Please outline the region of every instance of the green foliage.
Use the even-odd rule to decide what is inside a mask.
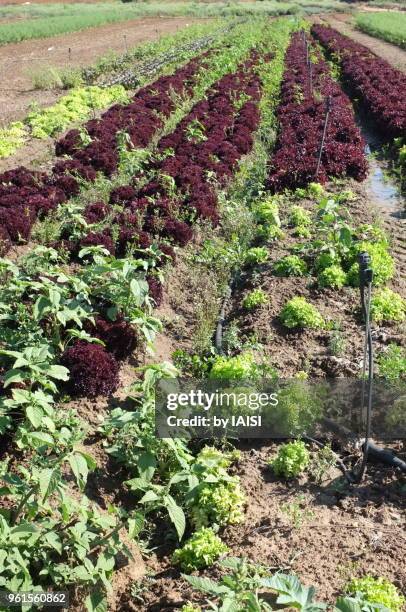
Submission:
[[[6,128],[0,128],[0,159],[5,158],[11,155],[19,148],[23,145],[27,137],[27,133],[23,123],[21,122],[13,122]]]
[[[196,606],[189,602],[181,607],[181,612],[201,612],[201,608],[200,606]]]
[[[405,34],[406,28],[406,15],[399,11],[393,12],[368,13],[361,13],[356,16],[356,26],[363,31],[373,36],[380,38],[397,45],[406,50],[406,38]]]
[[[263,422],[280,435],[286,437],[293,437],[301,435],[302,432],[310,430],[323,413],[323,406],[325,402],[325,391],[322,386],[309,385],[306,381],[308,375],[304,372],[298,372],[296,376],[296,380],[290,381],[278,389],[278,404],[274,407],[270,407],[263,413]]]
[[[259,374],[259,367],[255,360],[254,353],[247,351],[233,357],[220,356],[215,359],[208,378],[222,380],[233,380],[256,379]]]
[[[395,269],[394,261],[388,250],[388,246],[386,242],[382,241],[378,241],[374,243],[366,241],[362,241],[355,244],[352,249],[351,260],[353,262],[348,272],[347,278],[349,283],[353,286],[359,286],[359,265],[357,259],[359,253],[363,252],[367,252],[371,259],[371,266],[374,275],[373,284],[377,286],[384,284],[393,277]]]
[[[245,256],[245,263],[248,265],[253,265],[262,264],[267,261],[269,257],[269,253],[267,248],[263,247],[253,247],[248,249]]]
[[[280,318],[283,324],[289,329],[296,328],[307,328],[316,329],[323,328],[325,325],[324,319],[315,307],[302,297],[294,297],[285,304],[280,314]]]
[[[242,510],[243,505],[245,502],[245,496],[241,490],[238,477],[236,477],[214,486],[203,486],[198,495],[197,504],[193,509],[193,515],[192,520],[196,526],[211,524],[216,524],[222,526],[240,523],[244,517]]]
[[[318,282],[321,287],[330,287],[335,289],[339,289],[343,287],[346,282],[347,276],[343,269],[338,265],[333,265],[323,269],[320,273],[318,277]]]
[[[203,527],[194,533],[188,541],[180,548],[175,551],[172,557],[174,563],[179,564],[183,571],[193,571],[207,567],[211,565],[223,554],[227,553],[229,549],[214,532],[212,529]]]
[[[315,268],[317,272],[320,272],[327,268],[338,265],[340,260],[338,256],[334,251],[333,253],[326,251],[322,251],[317,257],[315,261]]]
[[[395,344],[390,344],[385,352],[380,353],[377,360],[379,371],[379,375],[388,380],[395,380],[406,377],[406,349]]]
[[[268,303],[269,299],[266,293],[260,287],[248,293],[245,297],[242,302],[243,307],[248,310],[252,310],[260,306],[264,305]]]
[[[258,564],[254,564],[243,558],[229,557],[218,562],[220,569],[231,572],[222,576],[218,582],[205,577],[191,576],[183,576],[192,587],[205,594],[216,598],[219,604],[209,601],[210,608],[215,612],[226,612],[231,610],[235,611],[270,612],[274,609],[268,602],[271,595],[276,596],[276,603],[279,608],[297,609],[306,612],[315,612],[326,608],[325,604],[321,604],[314,600],[315,592],[314,587],[304,587],[296,576],[279,573],[272,576],[267,568]]]
[[[67,95],[62,97],[57,103],[50,107],[40,110],[34,110],[28,114],[26,122],[30,129],[33,137],[42,139],[62,131],[73,122],[85,119],[95,110],[107,107],[114,102],[120,102],[125,103],[129,101],[129,97],[123,86],[119,85],[115,85],[108,88],[103,88],[95,86],[81,87],[73,90]]]
[[[314,182],[310,182],[308,186],[307,187],[307,191],[309,196],[315,198],[321,198],[325,193],[324,187],[319,183]]]
[[[300,225],[296,227],[294,233],[293,231],[294,236],[301,238],[310,238],[311,234],[310,229],[306,226]]]
[[[368,603],[381,605],[392,612],[400,612],[405,604],[406,600],[404,596],[399,592],[395,585],[385,578],[381,577],[376,578],[370,575],[367,575],[361,578],[354,578],[347,586],[347,592],[351,594],[357,595]]]
[[[305,228],[311,225],[311,213],[302,207],[297,205],[291,207],[289,217],[289,223],[297,228]]]
[[[304,442],[299,440],[284,444],[279,449],[276,458],[270,460],[269,465],[277,476],[283,476],[286,478],[295,478],[306,469],[310,462],[310,454]]]
[[[256,204],[254,211],[259,222],[267,225],[280,227],[281,223],[279,213],[279,208],[276,197],[270,197]]]
[[[198,474],[200,482],[188,494],[188,504],[191,510],[191,518],[193,525],[197,528],[213,525],[224,526],[228,524],[235,524],[243,521],[243,506],[245,502],[245,497],[240,487],[240,482],[237,476],[231,477],[227,471],[231,464],[237,457],[236,453],[225,453],[209,446],[205,446],[199,453],[193,466],[194,473]]]
[[[378,323],[387,322],[401,322],[405,320],[406,316],[406,300],[404,299],[397,293],[388,288],[385,288],[378,291],[372,296],[371,303],[371,318]]]
[[[296,255],[288,255],[275,262],[273,269],[274,273],[279,276],[304,276],[308,270],[306,262],[302,259]]]
[[[258,234],[259,237],[266,241],[271,242],[283,239],[285,237],[285,233],[283,231],[279,226],[275,225],[268,225],[265,224],[257,226]]]

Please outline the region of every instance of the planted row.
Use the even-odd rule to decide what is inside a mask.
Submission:
[[[312,46],[312,40],[299,33],[294,34],[286,55],[286,67],[283,79],[281,101],[277,113],[280,126],[280,132],[272,161],[268,184],[273,192],[288,188],[303,187],[315,178],[323,183],[331,176],[349,176],[358,180],[365,179],[367,166],[364,154],[364,144],[360,131],[356,126],[350,101],[331,76],[329,66]],[[329,103],[329,113],[319,169],[318,164],[327,109]],[[310,43],[310,51],[306,48]]]
[[[190,93],[197,74],[200,69],[207,67],[203,62],[209,51],[201,56],[193,59],[173,74],[168,76],[162,76],[153,83],[140,89],[134,96],[130,104],[116,104],[103,114],[100,119],[93,119],[85,123],[83,129],[73,129],[57,142],[55,150],[57,155],[69,155],[76,161],[102,171],[109,176],[117,170],[118,159],[117,148],[117,137],[120,132],[127,133],[133,147],[146,147],[154,133],[163,126],[164,118],[168,117],[174,109],[176,104],[174,94],[181,96]]]
[[[184,247],[191,239],[193,234],[192,227],[197,217],[207,219],[214,223],[218,223],[216,185],[222,184],[231,177],[239,159],[251,150],[253,143],[253,134],[259,122],[258,102],[260,98],[260,79],[254,70],[258,57],[253,54],[235,73],[224,76],[208,90],[205,99],[197,103],[171,134],[163,137],[158,144],[159,156],[146,166],[145,173],[154,178],[140,188],[138,175],[131,184],[118,187],[111,192],[109,205],[99,201],[88,205],[83,213],[87,221],[98,226],[79,241],[72,241],[69,236],[65,236],[64,246],[74,254],[83,246],[102,245],[114,254],[124,255],[130,246],[134,244],[144,249],[152,245],[154,241],[164,239]],[[161,241],[160,246],[169,256],[173,254]],[[153,287],[157,301],[157,287]]]
[[[405,104],[406,92],[406,75],[393,67],[364,46],[354,41],[330,27],[315,24],[312,28],[312,34],[323,46],[332,58],[338,60],[345,83],[351,90],[387,137],[400,137],[406,133],[406,108]]]
[[[116,171],[118,162],[117,137],[120,132],[127,131],[134,147],[147,145],[157,129],[163,126],[163,117],[168,117],[174,108],[173,92],[182,93],[188,92],[199,70],[204,65],[201,58],[195,58],[170,76],[162,77],[152,84],[138,91],[131,104],[125,105],[117,104],[107,111],[100,120],[92,120],[86,124],[87,132],[73,130],[63,139],[57,143],[57,153],[72,153],[72,159],[58,161],[54,166],[50,175],[21,167],[7,171],[0,175],[0,253],[6,253],[10,245],[29,238],[32,227],[37,217],[42,217],[57,206],[79,192],[81,180],[94,181],[99,170],[110,176]],[[83,147],[83,140],[89,136],[94,140]]]

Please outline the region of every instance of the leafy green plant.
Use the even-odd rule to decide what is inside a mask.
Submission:
[[[184,571],[193,571],[210,566],[217,559],[223,554],[227,553],[229,549],[214,532],[211,528],[203,527],[192,535],[190,539],[180,548],[175,551],[172,557],[174,563],[179,564]]]
[[[297,228],[299,227],[304,228],[310,226],[312,222],[311,219],[311,213],[301,206],[296,205],[292,206],[289,212],[289,222],[292,226]]]
[[[340,265],[340,259],[338,255],[334,250],[333,252],[327,251],[323,251],[316,257],[315,264],[315,270],[320,273],[325,269],[330,267]]]
[[[317,483],[321,483],[324,477],[329,470],[336,464],[337,460],[336,455],[332,449],[330,444],[326,444],[315,453],[311,457],[309,468],[309,472],[312,478]]]
[[[200,606],[196,606],[193,604],[189,602],[181,607],[181,612],[201,612],[201,608]]]
[[[378,367],[379,371],[379,375],[389,380],[396,380],[400,378],[406,377],[406,350],[402,347],[395,344],[390,344],[385,352],[380,353],[377,358]]]
[[[299,225],[298,224],[293,232],[294,236],[301,238],[310,238],[311,234],[310,230],[307,226]]]
[[[299,440],[284,444],[279,448],[277,456],[273,459],[269,460],[269,464],[276,475],[285,477],[286,478],[292,478],[296,477],[306,469],[310,462],[310,454],[304,442]]]
[[[44,590],[44,585],[51,584],[55,589],[61,586],[80,585],[92,588],[101,600],[105,601],[104,590],[111,587],[109,581],[115,565],[115,555],[120,551],[131,557],[131,554],[121,542],[117,531],[122,526],[112,512],[108,515],[99,513],[82,494],[77,501],[67,494],[67,485],[62,475],[68,465],[82,489],[89,471],[94,469],[96,465],[93,459],[84,453],[72,453],[46,462],[42,457],[34,457],[29,468],[21,466],[12,472],[5,461],[0,466],[1,496],[12,502],[12,506],[5,504],[0,514],[0,556],[2,560],[1,580],[3,588],[11,591],[20,590]],[[90,600],[86,609],[93,611]]]
[[[306,262],[296,255],[288,255],[275,262],[273,269],[274,273],[279,276],[302,276],[306,274],[308,269]]]
[[[0,128],[0,159],[5,158],[11,155],[19,148],[23,145],[27,138],[27,131],[22,122],[13,122],[6,128]]]
[[[243,300],[242,303],[243,308],[248,310],[252,310],[268,303],[268,296],[262,288],[258,288],[248,293]]]
[[[371,303],[371,318],[378,323],[387,322],[401,322],[405,320],[406,316],[406,301],[397,293],[388,288],[385,288],[378,291],[372,296]]]
[[[264,247],[253,247],[248,249],[245,256],[245,263],[248,265],[256,265],[265,263],[269,259],[269,254],[268,250]]]
[[[129,101],[128,94],[122,85],[115,85],[111,87],[105,88],[94,86],[81,87],[74,89],[68,94],[62,97],[56,104],[44,109],[33,108],[26,118],[26,124],[30,129],[32,137],[42,139],[46,138],[64,130],[68,126],[75,121],[86,119],[95,110],[107,107],[114,102],[120,102],[124,103]]]
[[[374,276],[373,283],[377,286],[384,284],[392,278],[395,270],[395,266],[393,258],[389,252],[387,243],[383,241],[372,242],[362,241],[357,243],[352,249],[351,259],[352,263],[347,274],[348,283],[354,286],[359,286],[359,265],[357,259],[359,253],[363,252],[367,252],[371,259],[371,266]]]
[[[319,183],[314,182],[310,182],[308,186],[307,187],[307,192],[310,197],[319,198],[321,198],[325,193],[324,187]]]
[[[280,318],[283,324],[289,329],[296,328],[307,328],[316,329],[323,328],[325,324],[323,318],[316,308],[303,297],[295,297],[288,301],[283,308],[280,314]]]
[[[263,224],[273,226],[280,227],[281,223],[279,213],[279,208],[276,198],[271,196],[265,200],[260,202],[255,205],[254,211],[256,215],[259,222]]]
[[[323,269],[318,276],[318,282],[321,287],[330,287],[336,289],[340,289],[346,284],[347,276],[343,269],[338,265],[332,265]]]
[[[283,504],[281,507],[281,511],[288,517],[295,528],[298,529],[308,520],[314,518],[314,512],[308,508],[308,502],[304,495],[298,495],[292,502]]]
[[[279,573],[270,576],[268,568],[258,564],[254,564],[243,558],[229,557],[218,562],[219,569],[231,571],[222,577],[217,582],[205,577],[183,575],[184,579],[197,590],[216,598],[217,603],[210,601],[210,608],[216,612],[226,612],[231,610],[257,612],[271,612],[274,608],[267,602],[272,594],[278,607],[283,607],[297,609],[309,612],[326,609],[325,605],[314,600],[315,592],[314,587],[304,587],[296,576]]]
[[[382,577],[375,577],[368,575],[361,578],[354,578],[346,587],[347,592],[354,595],[368,603],[381,605],[393,612],[400,612],[406,602],[405,598],[398,590],[395,585],[388,580]]]
[[[233,380],[254,379],[258,377],[259,372],[259,368],[255,360],[254,354],[249,351],[245,351],[236,356],[232,357],[220,356],[215,359],[209,374],[209,378],[223,380]]]

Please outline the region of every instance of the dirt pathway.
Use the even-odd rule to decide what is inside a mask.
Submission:
[[[65,68],[89,65],[101,56],[110,51],[125,53],[126,45],[130,48],[147,41],[153,41],[165,34],[170,34],[197,21],[190,18],[155,18],[140,19],[92,28],[77,33],[67,34],[45,39],[33,40],[10,44],[0,47],[0,125],[6,125],[9,121],[24,117],[30,104],[34,101],[42,106],[53,104],[62,93],[58,91],[33,91],[32,86],[32,75],[47,67]],[[71,51],[71,58],[69,61],[69,47]]]
[[[315,21],[326,23],[340,32],[367,47],[384,59],[393,66],[401,71],[406,72],[406,51],[392,44],[359,31],[349,22],[352,16],[341,14],[324,14],[315,18]]]

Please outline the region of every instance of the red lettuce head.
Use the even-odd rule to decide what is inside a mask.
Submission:
[[[71,347],[66,349],[61,358],[61,364],[69,369],[70,377],[67,386],[70,393],[75,396],[82,396],[95,397],[100,395],[107,396],[114,392],[118,388],[119,379],[118,375],[119,367],[117,362],[113,356],[109,354],[103,346],[82,341],[78,341]]]

